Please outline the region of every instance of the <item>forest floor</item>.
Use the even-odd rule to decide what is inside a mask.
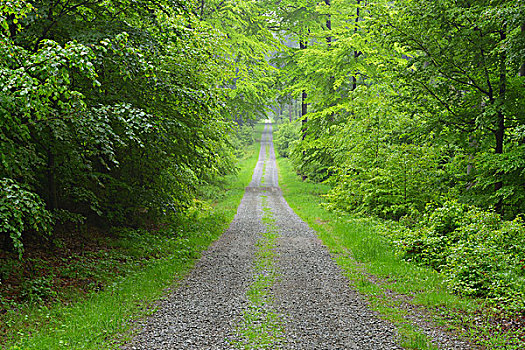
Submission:
[[[202,257],[179,288],[158,303],[155,312],[150,317],[137,321],[131,335],[131,342],[121,347],[123,349],[312,349],[402,349],[395,325],[378,317],[378,313],[371,310],[367,302],[352,288],[333,258],[312,229],[293,212],[286,202],[278,185],[278,176],[272,140],[272,127],[268,124],[262,137],[258,163],[235,218],[226,232]],[[442,349],[471,349],[470,344],[457,338],[435,326],[429,333],[433,344]],[[419,314],[419,321],[432,329],[429,321]]]

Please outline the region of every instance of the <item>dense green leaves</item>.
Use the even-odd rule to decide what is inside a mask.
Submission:
[[[277,151],[280,156],[286,158],[290,157],[294,149],[294,147],[300,138],[300,129],[299,125],[295,122],[286,122],[279,125],[277,130],[274,134],[274,138],[273,140]]]
[[[525,211],[525,159],[524,136],[525,66],[524,5],[519,1],[466,1],[436,0],[382,1],[336,0],[303,4],[307,30],[299,37],[300,23],[284,29],[283,42],[295,41],[295,48],[302,39],[301,49],[288,49],[277,61],[282,68],[283,99],[291,95],[299,99],[303,91],[307,93],[308,113],[303,116],[302,137],[294,143],[290,154],[283,140],[289,127],[285,124],[276,137],[277,146],[283,156],[290,156],[297,172],[310,181],[325,181],[332,185],[325,204],[328,208],[398,220],[406,227],[393,237],[405,259],[428,265],[446,275],[452,289],[458,293],[503,301],[514,310],[523,310],[523,229],[521,217]]]
[[[498,214],[455,202],[449,201],[436,208],[428,208],[429,212],[413,230],[399,232],[393,236],[405,259],[430,266],[446,275],[451,288],[459,294],[488,297],[513,309],[523,309],[525,272],[525,226],[520,218],[510,221],[502,221]]]
[[[179,213],[191,206],[200,186],[236,170],[232,139],[237,138],[233,119],[247,120],[264,109],[273,70],[264,59],[275,46],[275,40],[262,23],[267,23],[266,15],[254,18],[259,5],[246,2],[201,2],[202,11],[188,1],[61,1],[36,0],[3,2],[0,8],[2,24],[0,52],[0,176],[19,188],[20,195],[41,211],[40,216],[59,213],[60,218],[88,218],[88,223],[140,225],[145,222],[154,222],[171,213]],[[21,252],[22,236],[30,226],[12,225],[1,231]],[[2,194],[8,213],[14,212],[14,204]],[[20,213],[20,222],[27,222],[26,214]]]
[[[423,210],[427,202],[452,196],[473,204],[495,208],[508,219],[523,212],[523,163],[522,135],[524,100],[523,77],[517,73],[521,65],[518,52],[523,53],[522,22],[524,8],[514,1],[457,2],[445,0],[431,2],[415,0],[403,2],[340,0],[309,7],[309,36],[307,48],[296,52],[284,62],[291,86],[286,92],[298,95],[305,90],[308,95],[308,120],[303,140],[296,148],[298,171],[307,177],[319,179],[330,177],[334,185],[330,198],[335,206],[395,219]],[[320,18],[331,20],[324,25]]]
[[[35,194],[22,188],[10,179],[1,179],[0,184],[0,233],[10,238],[11,242],[20,258],[23,252],[22,233],[28,230],[33,230],[46,235],[50,233],[52,221],[50,213],[45,209],[43,201]]]
[[[411,228],[398,237],[406,256],[450,275],[452,287],[467,294],[506,298],[521,295],[522,272],[520,266],[523,225],[519,218],[525,211],[525,80],[525,10],[521,1],[384,0],[264,1],[165,1],[129,0],[119,1],[13,0],[0,3],[0,176],[4,185],[1,200],[4,222],[0,234],[21,253],[23,236],[31,232],[50,232],[51,219],[114,225],[152,223],[171,213],[184,212],[193,202],[201,186],[215,182],[222,175],[235,172],[235,156],[251,141],[249,119],[263,114],[272,99],[279,102],[280,120],[290,120],[280,125],[274,140],[279,154],[290,158],[304,179],[331,183],[327,207],[402,221]],[[12,198],[18,198],[24,209],[17,212]],[[302,115],[296,116],[295,106],[301,104]]]

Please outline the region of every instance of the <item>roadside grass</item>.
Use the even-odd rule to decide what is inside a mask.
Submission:
[[[129,338],[132,321],[155,311],[151,306],[181,279],[191,268],[204,249],[221,235],[234,216],[245,189],[250,181],[257,160],[260,143],[255,141],[239,164],[240,170],[238,176],[229,176],[224,179],[224,190],[211,205],[204,200],[196,202],[195,208],[188,215],[179,217],[165,227],[155,230],[116,229],[111,238],[101,238],[103,249],[93,249],[80,256],[65,256],[62,264],[36,281],[35,285],[26,288],[35,296],[23,302],[8,301],[2,296],[0,305],[4,310],[0,316],[0,348],[13,350],[46,349],[113,349]],[[87,292],[65,286],[55,286],[52,281],[65,279],[85,279],[94,285]],[[42,260],[38,262],[41,266],[47,263]],[[260,140],[260,131],[256,137]]]
[[[328,211],[322,207],[323,197],[329,190],[329,185],[304,182],[297,176],[288,159],[278,157],[280,185],[287,201],[294,211],[318,233],[319,237],[333,254],[336,261],[342,268],[352,285],[367,298],[373,308],[397,327],[401,345],[408,349],[438,349],[407,315],[411,312],[404,306],[411,305],[410,309],[415,308],[433,317],[435,323],[446,329],[478,341],[483,330],[477,325],[468,324],[470,320],[483,312],[484,305],[480,300],[458,297],[447,290],[444,279],[435,271],[409,263],[396,256],[395,251],[384,236],[384,232],[389,229],[390,223],[367,218],[360,218],[345,213]],[[483,344],[487,345],[489,340],[494,341],[498,336],[488,335]]]

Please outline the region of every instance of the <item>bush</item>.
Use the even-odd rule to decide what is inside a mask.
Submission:
[[[524,309],[525,287],[525,225],[520,217],[510,221],[503,221],[498,214],[454,201],[449,201],[436,208],[430,208],[414,230],[403,230],[397,242],[405,259],[431,267],[445,275],[450,287],[459,294],[490,298],[508,304],[513,308]]]
[[[299,124],[292,122],[286,122],[278,126],[278,130],[274,134],[274,144],[276,149],[278,153],[281,157],[289,158],[294,144],[300,137],[300,129]]]
[[[43,202],[38,195],[22,188],[11,179],[4,178],[0,180],[0,234],[11,243],[13,248],[18,254],[21,259],[23,251],[22,234],[28,230],[33,230],[46,234],[50,233],[52,221],[51,214],[46,210]]]
[[[247,146],[252,145],[254,141],[253,132],[254,134],[253,127],[252,127],[248,125],[241,125],[237,130],[237,138],[239,139],[243,146]]]
[[[253,127],[247,125],[243,125],[236,128],[234,133],[232,133],[230,142],[231,142],[233,150],[236,156],[239,157],[243,156],[247,147],[248,146],[253,144],[254,140],[253,134],[254,132]]]

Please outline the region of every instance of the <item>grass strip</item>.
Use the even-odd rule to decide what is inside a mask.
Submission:
[[[271,290],[278,275],[275,264],[276,252],[275,252],[278,234],[274,216],[268,205],[266,194],[261,196],[263,211],[262,220],[266,228],[259,239],[256,243],[257,248],[253,265],[255,274],[254,281],[251,285],[246,294],[250,304],[247,310],[244,311],[243,316],[242,323],[237,330],[237,336],[233,344],[236,348],[243,349],[276,349],[284,343],[284,329],[281,321],[277,313],[272,310],[271,305],[273,301]],[[264,150],[266,156],[262,176],[261,183],[264,187],[267,162],[269,158],[269,148],[267,144]]]
[[[115,281],[101,292],[89,294],[84,300],[68,305],[58,303],[48,306],[27,304],[25,312],[20,312],[9,319],[11,325],[7,341],[1,348],[14,350],[45,349],[113,349],[126,340],[131,321],[153,312],[149,305],[166,293],[166,289],[174,286],[192,267],[202,251],[221,235],[234,216],[245,189],[251,179],[251,173],[257,161],[258,150],[260,143],[256,142],[239,163],[240,171],[238,175],[226,178],[228,191],[213,205],[204,210],[198,210],[186,218],[181,218],[177,225],[184,229],[184,236],[177,241],[178,247],[168,256],[146,262],[142,267]],[[171,249],[174,242],[170,239]]]
[[[284,343],[284,329],[278,314],[273,311],[271,307],[273,300],[271,289],[274,284],[278,274],[275,265],[275,256],[276,242],[278,235],[274,217],[267,205],[267,197],[262,195],[263,215],[263,222],[266,227],[265,232],[261,233],[261,237],[256,243],[257,250],[255,254],[254,267],[255,276],[254,281],[248,290],[246,294],[250,304],[243,314],[242,323],[237,330],[237,338],[233,345],[240,349],[276,349]]]

